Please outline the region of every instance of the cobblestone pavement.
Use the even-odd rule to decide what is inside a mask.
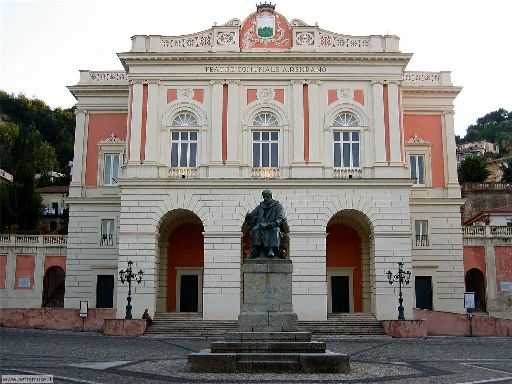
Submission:
[[[107,383],[253,383],[258,384],[273,383],[371,383],[375,382],[398,383],[512,383],[512,338],[454,338],[395,339],[384,337],[326,338],[329,350],[347,353],[351,356],[352,372],[347,375],[336,374],[316,375],[284,374],[195,374],[185,372],[186,355],[207,347],[207,338],[123,337],[106,337],[96,333],[10,329],[0,328],[0,375],[23,374],[52,374],[56,383],[82,383],[86,384]]]

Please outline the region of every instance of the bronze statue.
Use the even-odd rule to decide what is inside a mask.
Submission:
[[[281,204],[272,198],[272,193],[269,189],[262,192],[263,201],[251,212],[246,215],[246,222],[250,228],[251,246],[250,259],[261,257],[273,258],[275,257],[286,258],[287,247],[282,246],[287,243],[286,235],[283,229],[287,227],[283,209]]]

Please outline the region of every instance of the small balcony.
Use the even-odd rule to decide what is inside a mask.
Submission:
[[[252,168],[251,173],[251,177],[254,178],[261,178],[265,179],[280,178],[280,169],[278,168],[264,167],[255,167],[257,168]]]

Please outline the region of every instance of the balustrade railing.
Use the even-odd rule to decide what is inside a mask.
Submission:
[[[512,183],[495,183],[491,182],[471,183],[461,183],[461,192],[484,191],[495,191],[512,192]]]
[[[169,169],[169,177],[180,178],[195,178],[199,176],[199,172],[197,168],[183,167],[174,167]]]
[[[344,179],[361,178],[362,176],[362,169],[360,168],[334,168],[333,171],[333,177],[336,178]]]
[[[67,243],[67,235],[36,235],[14,234],[0,234],[0,246],[57,246],[55,247],[65,246]]]
[[[278,168],[274,168],[262,167],[260,168],[252,168],[251,175],[254,178],[279,178],[280,176],[280,169]]]
[[[512,226],[463,226],[463,236],[466,238],[512,238]]]

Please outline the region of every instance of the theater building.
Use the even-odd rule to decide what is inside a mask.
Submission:
[[[289,253],[293,263],[293,306],[301,320],[324,320],[330,312],[368,312],[380,319],[396,319],[398,289],[388,283],[385,271],[396,271],[399,260],[412,272],[411,284],[404,288],[406,316],[412,318],[412,307],[427,307],[442,311],[463,312],[464,274],[460,190],[457,178],[453,101],[461,88],[452,85],[449,72],[406,72],[406,67],[413,54],[401,52],[397,35],[352,36],[331,32],[298,19],[288,20],[268,4],[262,4],[243,21],[235,19],[195,34],[178,36],[134,35],[130,51],[117,54],[125,71],[81,71],[78,84],[68,87],[77,100],[73,175],[69,193],[70,222],[67,243],[65,307],[78,308],[80,300],[88,300],[90,308],[112,307],[123,318],[127,289],[116,277],[130,259],[144,274],[142,284],[134,286],[134,316],[139,317],[146,307],[153,316],[161,312],[201,312],[204,319],[237,319],[242,298],[240,266],[248,251],[244,222],[245,215],[260,202],[262,189],[270,189],[284,207],[289,227]]]

